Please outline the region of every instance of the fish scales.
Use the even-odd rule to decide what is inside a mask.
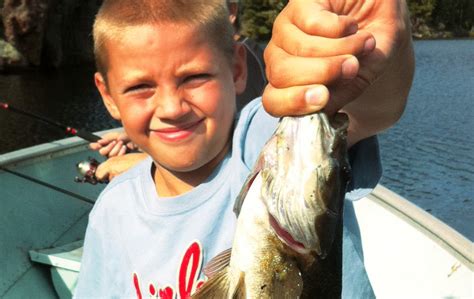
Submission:
[[[254,168],[237,199],[235,209],[238,216],[236,230],[232,249],[225,262],[219,256],[212,260],[204,270],[209,279],[192,298],[340,298],[342,275],[342,212],[343,202],[350,171],[347,155],[347,147],[346,142],[348,119],[344,113],[329,117],[321,111],[307,116],[282,118],[275,132],[264,147]],[[214,269],[207,273],[205,269]],[[220,261],[216,268],[216,260]]]

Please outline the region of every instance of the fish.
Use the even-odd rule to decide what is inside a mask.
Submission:
[[[209,278],[191,298],[340,298],[342,262],[342,221],[343,203],[347,186],[350,179],[350,166],[347,153],[347,138],[348,118],[346,114],[340,113],[330,116],[322,111],[303,116],[284,117],[280,120],[276,130],[264,146],[254,167],[244,184],[236,200],[234,210],[237,216],[237,223],[232,247],[212,259],[204,268],[204,274]]]

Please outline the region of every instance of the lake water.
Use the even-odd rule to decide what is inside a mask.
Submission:
[[[94,86],[93,79],[94,67],[81,67],[75,68],[47,71],[37,71],[6,75],[0,75],[0,102],[6,102],[15,107],[49,118],[66,125],[91,131],[97,131],[119,125],[107,113]],[[27,117],[2,110],[0,110],[0,154],[17,149],[63,138],[65,137],[63,131]]]
[[[450,40],[448,41],[415,41],[416,65],[416,74],[406,110],[398,124],[380,135],[380,142],[384,172],[381,183],[428,211],[474,241],[474,66],[474,40]],[[7,102],[18,107],[56,120],[71,126],[92,131],[107,129],[118,125],[107,114],[93,85],[92,76],[93,68],[78,68],[47,72],[36,72],[25,74],[0,75],[0,101]],[[23,116],[0,111],[0,153],[1,153],[65,137],[62,132],[36,121],[32,121]]]
[[[415,42],[416,64],[416,74],[405,113],[397,124],[386,132],[380,135],[380,140],[384,173],[381,183],[410,200],[456,229],[471,240],[474,240],[474,40],[420,41]]]

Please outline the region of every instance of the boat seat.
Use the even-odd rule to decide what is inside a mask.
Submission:
[[[57,293],[60,298],[72,298],[77,282],[80,266],[83,248],[83,240],[81,240],[61,246],[39,250],[29,250],[30,259],[34,262],[51,266],[50,270],[53,284]]]

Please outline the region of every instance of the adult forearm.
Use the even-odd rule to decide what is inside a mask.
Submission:
[[[392,51],[378,53],[378,55],[386,55],[387,64],[383,70],[375,80],[370,80],[371,82],[361,95],[344,107],[343,111],[349,115],[351,121],[349,129],[349,143],[352,145],[358,141],[375,134],[395,124],[400,118],[405,108],[413,79],[415,63],[412,38],[411,37],[410,22],[404,1],[401,1],[400,15],[399,22],[392,41]],[[360,63],[364,63],[363,59]]]
[[[404,110],[412,83],[414,71],[414,59],[413,48],[411,40],[394,60],[384,73],[372,84],[366,90],[363,94],[354,101],[350,103],[342,110],[350,116],[349,137],[349,144],[351,145],[362,139],[376,134],[381,131],[388,128],[397,122],[401,116]]]

